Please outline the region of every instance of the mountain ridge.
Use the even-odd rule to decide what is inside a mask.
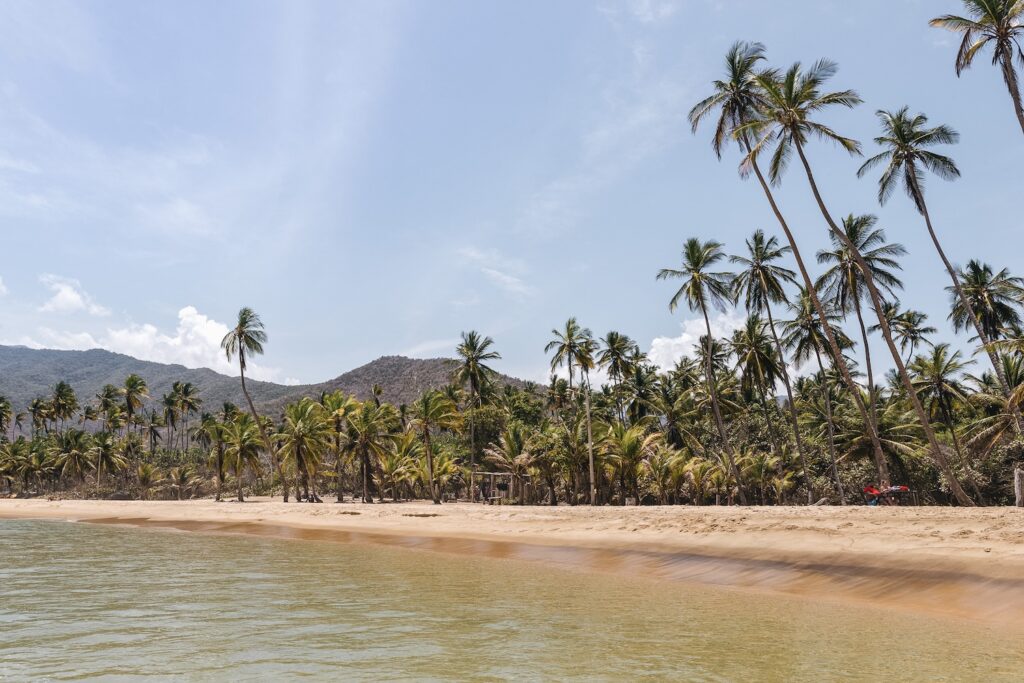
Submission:
[[[174,381],[191,382],[196,385],[205,410],[214,410],[227,401],[243,406],[244,400],[238,376],[225,375],[208,368],[188,368],[182,365],[159,363],[101,349],[70,351],[0,345],[0,394],[10,400],[15,411],[23,411],[35,397],[47,397],[56,382],[65,381],[72,385],[81,403],[90,402],[105,384],[121,385],[129,374],[138,374],[146,380],[151,395],[147,408],[170,390]],[[417,359],[387,354],[323,382],[300,385],[286,385],[247,378],[247,386],[258,409],[273,415],[280,413],[286,404],[304,397],[318,397],[322,392],[340,390],[364,400],[370,398],[372,386],[379,385],[382,389],[381,399],[398,405],[414,401],[424,390],[444,387],[450,381],[458,361],[448,358]],[[499,373],[498,383],[523,387],[528,383]]]

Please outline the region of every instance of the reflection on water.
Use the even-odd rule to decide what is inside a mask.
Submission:
[[[851,607],[725,589],[565,571],[516,560],[483,559],[375,546],[208,535],[51,522],[0,521],[0,678],[23,679],[155,675],[196,679],[313,676],[351,679],[480,680],[506,679],[615,680],[642,678],[684,680],[1019,680],[1024,664],[1019,635],[976,624],[913,616],[889,610],[886,605]]]

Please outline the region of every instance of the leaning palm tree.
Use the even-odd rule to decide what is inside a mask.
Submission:
[[[229,362],[237,355],[239,364],[241,387],[252,416],[257,427],[266,451],[275,462],[282,485],[284,503],[289,501],[288,483],[282,464],[278,461],[276,453],[261,419],[256,410],[246,385],[245,376],[247,365],[247,356],[263,354],[263,347],[268,338],[259,315],[249,307],[244,307],[239,311],[236,326],[228,332],[220,343]]]
[[[440,504],[440,494],[435,473],[433,451],[431,440],[431,430],[449,430],[453,431],[459,427],[461,420],[456,404],[440,390],[426,390],[412,406],[412,422],[410,427],[420,433],[423,443],[423,449],[426,455],[429,491],[434,504]]]
[[[740,175],[754,174],[776,219],[783,231],[793,255],[805,289],[823,326],[822,331],[845,384],[852,395],[872,443],[877,463],[884,463],[885,458],[880,440],[871,425],[867,407],[851,374],[827,315],[791,230],[758,163],[758,156],[753,154],[754,132],[749,126],[762,118],[761,110],[768,105],[766,96],[758,80],[758,67],[764,59],[764,47],[758,43],[737,42],[733,45],[726,56],[726,79],[713,82],[714,93],[694,107],[688,116],[695,133],[702,121],[717,111],[719,115],[712,143],[716,155],[720,158],[722,147],[730,138],[736,140],[745,156]]]
[[[995,351],[990,345],[992,338],[986,331],[970,298],[965,295],[958,273],[948,259],[934,229],[924,194],[924,171],[930,171],[941,178],[951,180],[961,175],[952,158],[930,151],[933,146],[957,143],[959,137],[956,131],[945,125],[929,127],[927,117],[922,114],[910,116],[909,108],[905,107],[895,112],[882,111],[876,112],[881,122],[882,134],[874,141],[884,148],[882,152],[868,159],[857,172],[861,177],[877,165],[886,164],[879,182],[878,202],[885,204],[901,181],[905,190],[924,219],[930,237],[951,280],[955,296],[961,309],[961,315],[953,320],[962,328],[967,322],[975,329],[988,353],[990,361],[999,379],[1004,395],[1008,397],[1010,390]],[[1018,431],[1022,427],[1018,416]]]
[[[455,374],[455,382],[460,385],[469,387],[470,399],[469,403],[470,451],[470,469],[475,472],[476,443],[474,422],[472,410],[480,407],[481,394],[490,387],[496,372],[487,365],[488,362],[501,359],[501,354],[490,349],[494,343],[492,338],[479,335],[476,331],[462,332],[462,340],[455,350],[461,360]],[[475,500],[474,492],[470,486],[470,501]]]
[[[741,266],[741,270],[736,274],[735,285],[738,297],[743,298],[747,312],[756,314],[765,313],[779,361],[779,367],[787,396],[790,419],[806,485],[809,504],[814,502],[814,493],[809,471],[789,374],[781,341],[778,335],[771,305],[788,303],[784,286],[796,283],[795,272],[774,263],[793,250],[790,246],[780,246],[777,236],[767,237],[760,228],[746,241],[747,256],[730,256],[731,263]]]
[[[705,376],[715,421],[728,465],[736,481],[740,481],[739,471],[735,462],[731,444],[721,414],[713,368],[711,348],[714,342],[708,311],[710,305],[723,311],[734,299],[733,273],[710,270],[725,257],[721,244],[715,241],[702,242],[696,238],[691,238],[685,243],[682,254],[682,263],[679,269],[660,269],[656,279],[682,279],[683,283],[671,299],[669,305],[670,311],[674,311],[683,300],[691,311],[699,311],[704,319],[706,331]],[[740,487],[740,499],[742,504],[746,504],[745,495]]]
[[[876,392],[867,326],[863,316],[863,299],[867,298],[866,280],[851,250],[831,233],[831,249],[820,250],[817,255],[818,263],[830,266],[818,280],[818,287],[825,290],[840,311],[848,313],[852,310],[855,314],[861,335],[869,393]],[[842,228],[848,240],[860,254],[868,269],[868,273],[878,287],[892,298],[896,296],[895,292],[904,286],[895,271],[903,269],[897,258],[906,255],[906,250],[900,243],[887,243],[884,230],[876,227],[877,217],[873,215],[856,216],[851,214],[843,219]],[[877,416],[873,409],[869,413],[877,432]],[[870,400],[868,405],[875,407],[875,401]]]
[[[1017,76],[1013,63],[1015,52],[1019,60],[1024,64],[1024,51],[1021,47],[1021,41],[1024,37],[1024,0],[962,0],[968,16],[946,15],[930,20],[930,26],[946,29],[964,35],[955,62],[957,76],[972,65],[974,59],[981,50],[990,45],[993,49],[992,64],[999,66],[1021,128],[1024,133],[1024,114]]]
[[[973,501],[964,492],[940,447],[927,415],[912,387],[911,380],[892,336],[891,329],[882,314],[882,297],[867,264],[858,250],[836,223],[824,201],[805,151],[805,145],[811,137],[833,142],[850,154],[860,155],[860,143],[844,136],[814,119],[819,112],[835,106],[851,108],[861,103],[859,95],[853,90],[824,92],[825,83],[837,72],[837,64],[827,60],[820,60],[807,69],[797,62],[784,72],[769,69],[760,73],[754,78],[766,95],[760,111],[761,117],[741,128],[738,133],[750,132],[760,137],[749,155],[748,160],[773,147],[770,170],[773,181],[779,182],[794,151],[801,162],[813,197],[832,234],[848,249],[862,272],[871,304],[877,315],[881,332],[895,364],[897,373],[908,394],[929,445],[931,457],[938,468],[949,480],[950,489],[960,504],[973,505]]]

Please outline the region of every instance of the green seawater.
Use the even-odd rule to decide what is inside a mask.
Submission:
[[[892,681],[1024,680],[1024,651],[1018,635],[993,626],[902,613],[885,605],[850,605],[722,588],[580,572],[521,561],[469,557],[397,548],[314,541],[296,541],[41,521],[0,521],[0,680],[162,679],[185,680],[441,680]]]

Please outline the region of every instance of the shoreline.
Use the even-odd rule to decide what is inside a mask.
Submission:
[[[241,504],[209,501],[104,501],[0,499],[0,519],[46,519],[290,539],[383,545],[445,553],[538,562],[562,568],[854,602],[859,608],[874,607],[1003,624],[1024,620],[1024,514],[1016,509],[819,507],[815,508],[584,507],[483,506],[462,503],[439,506],[418,502],[391,504],[328,503],[317,505],[260,501]]]

